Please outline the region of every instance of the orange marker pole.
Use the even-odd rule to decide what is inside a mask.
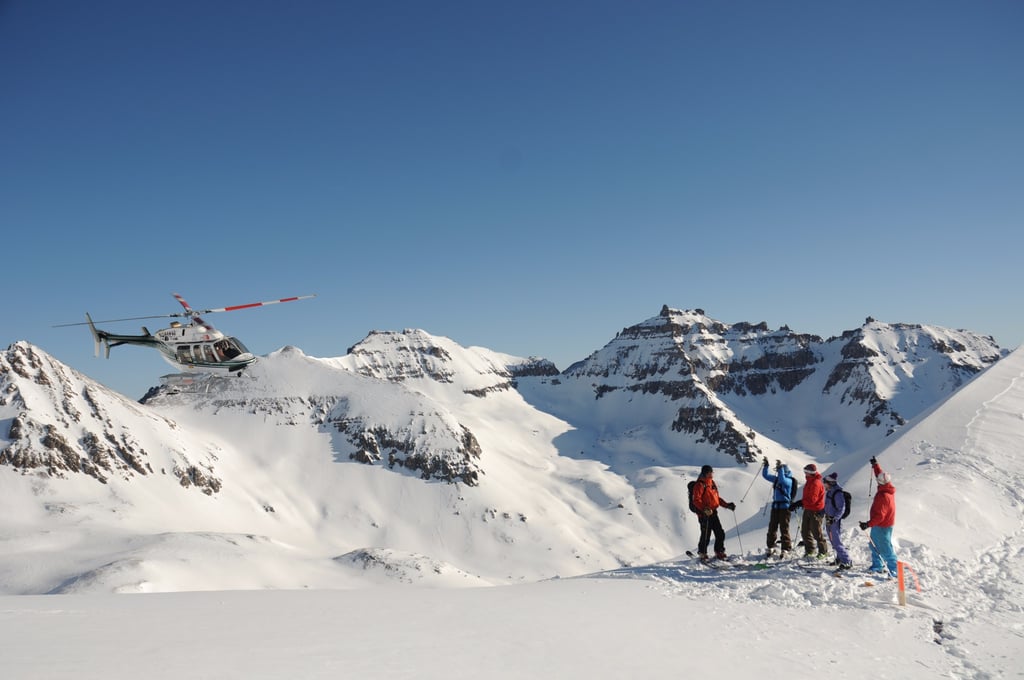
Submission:
[[[904,565],[902,561],[898,561],[897,565],[898,583],[898,601],[900,606],[906,606],[906,597],[904,577]]]

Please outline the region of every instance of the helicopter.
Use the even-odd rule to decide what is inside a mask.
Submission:
[[[235,337],[227,336],[202,319],[201,315],[245,309],[313,298],[314,294],[212,309],[195,310],[176,292],[173,295],[185,311],[169,314],[133,317],[94,322],[89,313],[85,314],[87,322],[60,324],[53,327],[88,325],[94,338],[96,357],[102,345],[107,359],[112,347],[129,344],[156,348],[169,364],[188,374],[202,373],[228,375],[240,375],[245,368],[256,361],[256,357]],[[129,335],[114,333],[96,328],[96,324],[169,317],[186,317],[191,320],[185,324],[179,321],[171,321],[169,327],[152,333],[143,325],[143,335]]]

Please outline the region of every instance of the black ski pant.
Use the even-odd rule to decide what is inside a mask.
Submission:
[[[828,551],[827,544],[822,525],[824,512],[820,512],[809,511],[804,507],[801,526],[801,533],[805,555],[809,556],[814,554],[815,547],[817,547],[818,555],[827,555]]]
[[[698,553],[702,555],[706,554],[711,534],[714,533],[714,552],[717,554],[725,552],[725,533],[716,510],[710,515],[699,514],[700,534],[698,545]]]
[[[777,508],[775,507],[771,508],[767,537],[767,549],[772,550],[775,546],[780,533],[781,533],[781,550],[789,552],[792,548],[790,532],[790,512],[787,506]]]

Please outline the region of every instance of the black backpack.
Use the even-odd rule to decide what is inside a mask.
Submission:
[[[688,502],[690,511],[696,514],[700,514],[700,512],[694,504],[693,499],[693,491],[696,481],[691,481],[687,484],[688,494]]]
[[[850,514],[851,510],[852,501],[852,497],[850,493],[844,490],[841,490],[845,500],[845,510],[840,519],[845,519]]]
[[[792,484],[790,494],[790,502],[796,502],[799,485],[798,480],[794,477],[790,477]]]

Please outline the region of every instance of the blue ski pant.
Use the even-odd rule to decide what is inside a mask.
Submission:
[[[885,567],[892,576],[897,574],[897,558],[892,543],[892,537],[893,527],[870,527],[872,570],[880,571]]]

